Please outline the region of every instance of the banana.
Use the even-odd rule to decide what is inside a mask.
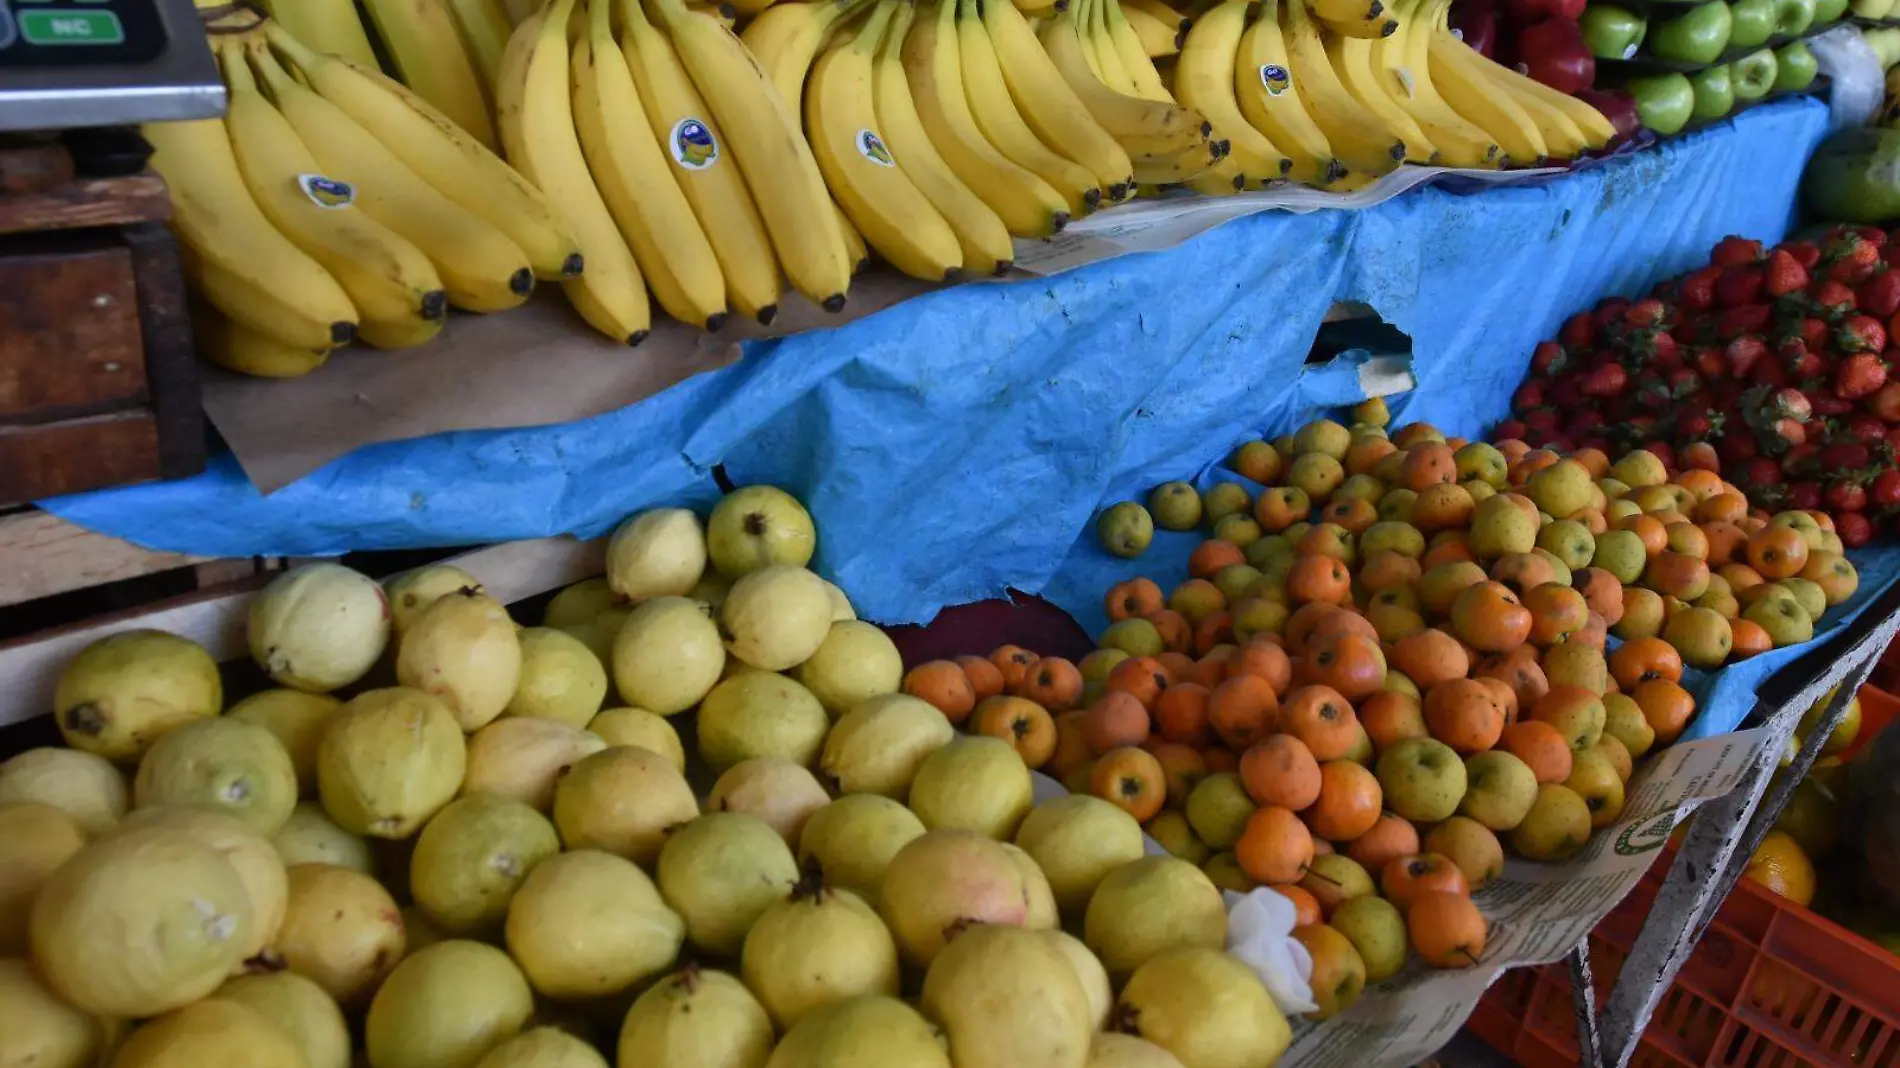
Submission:
[[[1045,52],[1025,16],[1008,0],[980,0],[984,25],[1009,92],[1021,116],[1043,144],[1088,168],[1110,201],[1125,200],[1131,190],[1132,163],[1119,142],[1094,117]],[[909,17],[900,16],[907,26]]]
[[[1236,99],[1247,122],[1268,139],[1292,161],[1287,175],[1291,180],[1318,187],[1329,186],[1347,173],[1308,111],[1301,95],[1302,85],[1293,81],[1277,13],[1280,0],[1268,0],[1242,36],[1233,73]]]
[[[452,305],[476,312],[494,312],[521,305],[533,290],[534,274],[524,254],[502,232],[428,185],[342,110],[290,77],[261,39],[245,43],[245,53],[266,92],[327,175],[351,184],[362,212],[420,248],[437,270]]]
[[[1389,35],[1396,26],[1396,21],[1392,18],[1381,0],[1313,0],[1311,12],[1326,28],[1336,34],[1365,39],[1376,39]]]
[[[178,237],[183,271],[196,290],[227,315],[284,345],[317,350],[347,343],[354,337],[358,316],[349,298],[333,276],[274,227],[251,196],[239,170],[223,119],[147,124],[140,132],[155,149],[149,163],[166,181],[172,204],[171,227]]]
[[[724,151],[724,138],[665,36],[647,21],[638,0],[621,0],[622,31],[621,48],[648,121],[674,166],[670,169],[710,244],[724,276],[728,302],[741,313],[767,326],[776,318],[783,280],[767,231],[741,173]]]
[[[1100,0],[1076,0],[1078,7],[1076,14],[1077,25],[1083,36],[1084,49],[1098,78],[1112,90],[1141,99],[1154,100],[1152,96],[1145,94],[1135,80],[1134,74],[1124,67],[1120,53],[1108,35]]]
[[[927,137],[913,102],[902,61],[902,47],[914,13],[914,4],[899,2],[874,66],[874,103],[878,127],[893,154],[901,161],[905,173],[950,227],[959,242],[965,273],[1002,274],[1013,264],[1013,240],[1000,217],[959,179]]]
[[[1009,160],[1039,176],[1066,199],[1072,217],[1080,217],[1099,206],[1102,194],[1099,182],[1089,169],[1045,146],[1017,111],[992,43],[978,13],[977,0],[958,0],[957,34],[960,65],[967,100],[977,126],[988,141]]]
[[[1208,196],[1230,196],[1240,191],[1246,186],[1246,177],[1231,154],[1199,174],[1187,180],[1184,184],[1189,188]]]
[[[1535,80],[1515,70],[1492,61],[1470,48],[1466,48],[1476,59],[1475,66],[1494,83],[1522,100],[1529,99],[1557,112],[1583,137],[1585,145],[1591,149],[1600,149],[1616,137],[1616,131],[1609,119],[1587,103]],[[1446,28],[1443,39],[1461,44]]]
[[[1165,19],[1154,14],[1151,9],[1124,3],[1122,7],[1123,17],[1139,39],[1146,55],[1152,59],[1175,55],[1180,52],[1190,22],[1174,14]]]
[[[1122,69],[1133,82],[1138,97],[1173,104],[1174,99],[1149,56],[1140,38],[1127,23],[1118,0],[1091,0],[1093,15],[1104,23],[1105,38],[1116,53]]]
[[[262,7],[281,28],[316,50],[341,56],[373,68],[377,65],[375,52],[352,0],[263,0]]]
[[[1590,147],[1587,138],[1563,112],[1528,94],[1516,93],[1509,87],[1491,78],[1483,66],[1474,64],[1473,68],[1491,84],[1492,91],[1512,96],[1518,105],[1537,127],[1552,159],[1569,160],[1577,158]]]
[[[585,158],[597,187],[656,300],[672,318],[713,331],[722,328],[728,316],[725,283],[716,256],[670,169],[641,105],[632,76],[611,28],[612,0],[588,0],[586,29],[573,45],[572,73],[574,122]]]
[[[497,78],[497,120],[509,160],[563,211],[580,237],[587,268],[581,277],[562,282],[565,295],[585,320],[602,334],[635,346],[649,333],[651,310],[643,276],[589,172],[576,131],[570,92],[568,32],[574,0],[552,0],[549,6],[514,29]]]
[[[690,0],[688,6],[695,11],[711,16],[721,22],[728,30],[732,30],[736,24],[738,11],[731,3],[721,3],[715,4],[694,2]]]
[[[1278,149],[1270,139],[1250,124],[1241,112],[1236,95],[1235,72],[1240,42],[1246,27],[1246,14],[1253,0],[1225,0],[1198,19],[1189,30],[1174,71],[1174,95],[1181,103],[1208,117],[1216,137],[1230,142],[1230,155],[1190,184],[1203,191],[1227,186],[1226,193],[1285,177],[1292,168],[1292,160]]]
[[[492,90],[502,55],[514,24],[499,0],[446,0],[446,6],[458,30],[467,53],[485,89]]]
[[[1106,130],[1132,159],[1162,160],[1174,158],[1209,139],[1212,126],[1197,112],[1176,104],[1163,104],[1116,91],[1103,82],[1088,65],[1082,30],[1074,10],[1061,12],[1044,26],[1038,39],[1052,65],[1098,124]],[[1009,19],[998,19],[998,25],[1009,26]]]
[[[1452,109],[1484,130],[1499,145],[1509,162],[1521,165],[1534,165],[1548,156],[1550,151],[1537,124],[1511,94],[1498,91],[1464,54],[1476,57],[1477,53],[1447,33],[1439,33],[1435,25],[1427,35],[1426,47],[1430,79]]]
[[[1229,156],[1229,142],[1222,140],[1215,140],[1196,147],[1172,159],[1159,161],[1136,160],[1134,178],[1141,185],[1164,186],[1182,184],[1216,166]]]
[[[1070,0],[1018,0],[1014,5],[1021,14],[1030,17],[1048,17],[1070,5]]]
[[[843,309],[853,266],[825,185],[793,110],[738,39],[715,19],[689,10],[682,0],[655,0],[655,7],[692,80],[722,128],[757,205],[785,273],[799,292],[829,312]]]
[[[348,115],[424,181],[463,208],[502,232],[526,255],[538,278],[554,280],[579,274],[584,265],[577,239],[567,221],[530,182],[427,102],[376,71],[312,51],[270,23],[264,28],[271,46],[296,69],[316,92]]]
[[[902,272],[928,281],[953,280],[962,273],[961,249],[955,233],[906,174],[904,159],[894,156],[877,131],[873,75],[876,53],[894,14],[894,2],[880,3],[853,38],[827,51],[815,64],[804,100],[806,130],[825,180],[849,222],[878,254]]]
[[[1340,81],[1330,61],[1316,25],[1306,10],[1305,0],[1283,0],[1280,8],[1282,33],[1292,76],[1301,83],[1303,100],[1336,156],[1349,167],[1379,176],[1396,168],[1406,151],[1402,138],[1382,125],[1376,117],[1356,101]]]
[[[445,0],[363,0],[377,34],[403,83],[446,115],[479,142],[493,149],[497,144],[483,85],[463,45]]]
[[[728,5],[723,4],[720,6],[730,6],[733,10],[735,15],[755,16],[767,10],[774,4],[775,0],[734,0]]]
[[[864,238],[846,215],[843,208],[833,199],[832,212],[836,228],[845,248],[852,267],[853,276],[860,274],[871,266],[870,249]]]
[[[784,2],[775,4],[751,20],[741,35],[741,41],[769,76],[788,104],[795,105],[801,100],[805,78],[816,56],[834,26],[858,10],[868,0],[810,0],[806,2]]]
[[[1328,34],[1324,46],[1335,72],[1350,94],[1386,129],[1399,136],[1405,147],[1405,159],[1410,162],[1428,164],[1436,162],[1439,150],[1429,139],[1408,111],[1401,106],[1380,81],[1372,62],[1372,40]]]
[[[1404,108],[1439,151],[1444,164],[1466,168],[1498,168],[1505,160],[1500,146],[1484,129],[1461,116],[1444,101],[1431,78],[1428,50],[1431,21],[1426,0],[1401,0],[1398,12],[1401,22],[1395,34],[1371,43],[1371,60],[1380,85]]]
[[[986,140],[971,112],[962,83],[954,0],[937,0],[918,18],[907,33],[902,55],[912,95],[927,135],[960,179],[1001,217],[1013,235],[1025,237],[1048,237],[1060,231],[1071,217],[1064,196],[1032,172],[1011,161]]]
[[[228,90],[227,127],[239,170],[259,207],[274,225],[334,276],[360,314],[359,337],[380,348],[400,348],[422,344],[439,332],[447,313],[447,300],[439,275],[421,250],[359,209],[348,186],[320,177],[321,167],[286,119],[260,94],[238,40],[226,39],[217,49]]]
[[[511,26],[517,26],[528,18],[539,8],[539,4],[534,0],[502,0],[505,13]]]
[[[285,378],[300,376],[314,370],[327,360],[328,348],[303,348],[285,343],[261,331],[227,317],[206,301],[194,295],[190,303],[190,318],[197,351],[214,364],[239,373],[262,377]]]

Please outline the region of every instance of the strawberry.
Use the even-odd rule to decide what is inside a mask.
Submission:
[[[1890,268],[1900,263],[1900,242],[1889,241],[1882,249],[1882,259]]]
[[[1711,263],[1717,266],[1726,267],[1759,262],[1763,256],[1763,247],[1761,242],[1732,235],[1722,239],[1714,247],[1710,256]]]
[[[1724,356],[1727,363],[1727,373],[1734,378],[1745,378],[1750,370],[1768,354],[1767,343],[1757,336],[1749,334],[1733,338],[1724,349]]]
[[[1871,451],[1866,445],[1855,442],[1838,442],[1821,447],[1816,456],[1821,469],[1832,471],[1839,471],[1867,466],[1871,459]]]
[[[1598,302],[1592,313],[1595,324],[1599,332],[1620,326],[1623,312],[1632,302],[1620,297],[1606,297]]]
[[[1779,485],[1782,481],[1782,472],[1778,463],[1766,457],[1756,457],[1747,461],[1743,469],[1743,480],[1746,485],[1761,487]]]
[[[1549,377],[1562,373],[1568,364],[1568,354],[1563,346],[1554,341],[1542,341],[1535,346],[1531,357],[1530,370],[1532,374]]]
[[[1590,348],[1594,345],[1596,330],[1594,321],[1590,313],[1578,313],[1569,317],[1560,328],[1558,340],[1567,348],[1579,351]]]
[[[1869,413],[1854,413],[1846,418],[1843,424],[1846,439],[1872,447],[1885,439],[1888,427],[1881,419]]]
[[[1828,390],[1816,388],[1810,398],[1815,416],[1825,419],[1832,419],[1848,414],[1852,409],[1852,402],[1836,395]],[[1813,384],[1817,387],[1821,384],[1817,382]]]
[[[1866,408],[1877,418],[1889,423],[1900,423],[1900,381],[1889,381],[1866,400]]]
[[[1822,247],[1822,261],[1827,279],[1852,285],[1868,279],[1881,261],[1880,248],[1855,231],[1846,230],[1829,239]]]
[[[1628,374],[1620,363],[1610,362],[1601,365],[1586,374],[1581,383],[1580,387],[1584,395],[1597,398],[1614,397],[1620,395],[1628,384]]]
[[[1736,307],[1727,307],[1721,310],[1716,318],[1715,333],[1719,340],[1728,340],[1743,334],[1759,333],[1765,331],[1772,322],[1772,309],[1766,304],[1750,304]]]
[[[1718,426],[1717,420],[1720,416],[1711,417],[1707,412],[1691,409],[1683,409],[1678,412],[1674,421],[1674,432],[1676,437],[1686,441],[1699,441],[1711,435]]]
[[[1823,499],[1823,491],[1820,483],[1810,480],[1790,484],[1788,488],[1788,507],[1801,510],[1819,509]]]
[[[1516,440],[1522,440],[1527,430],[1527,426],[1519,419],[1507,419],[1495,425],[1492,431],[1491,440],[1495,441]]]
[[[1556,408],[1544,407],[1523,414],[1523,420],[1529,430],[1535,432],[1554,433],[1562,418],[1561,414]]]
[[[1823,319],[1808,317],[1799,321],[1798,328],[1798,335],[1811,351],[1823,349],[1829,337],[1828,323]]]
[[[1667,367],[1679,366],[1681,361],[1678,354],[1679,344],[1671,334],[1655,327],[1645,327],[1634,330],[1625,338],[1624,347],[1627,352],[1639,358],[1640,362]]]
[[[1884,455],[1900,455],[1900,426],[1891,426],[1885,436],[1885,445],[1886,451]]]
[[[1848,513],[1834,517],[1836,532],[1844,547],[1853,548],[1864,546],[1872,539],[1874,531],[1873,525],[1862,513]]]
[[[1789,420],[1799,423],[1805,422],[1812,414],[1811,402],[1801,390],[1790,388],[1784,388],[1776,391],[1767,397],[1764,409],[1773,420]]]
[[[1564,376],[1551,381],[1546,392],[1548,403],[1555,408],[1567,410],[1573,409],[1583,402],[1583,395],[1580,388],[1581,374]]]
[[[1675,457],[1673,448],[1667,441],[1648,441],[1640,447],[1649,451],[1661,459],[1666,470],[1673,473],[1676,469]]]
[[[1757,457],[1759,453],[1758,445],[1753,437],[1745,433],[1728,433],[1717,441],[1717,451],[1725,462],[1732,464],[1743,464]]]
[[[1654,298],[1646,298],[1630,304],[1623,312],[1624,324],[1636,329],[1662,326],[1669,317],[1670,309],[1662,300]]]
[[[1856,291],[1856,301],[1858,310],[1885,320],[1900,312],[1900,272],[1886,271],[1877,274],[1860,285]]]
[[[1720,473],[1720,461],[1714,447],[1707,442],[1697,441],[1685,445],[1678,455],[1684,470],[1697,469]]]
[[[1886,347],[1887,335],[1886,330],[1879,320],[1867,315],[1856,315],[1846,319],[1835,333],[1833,347],[1841,353],[1879,353]]]
[[[1711,266],[1692,272],[1682,278],[1677,289],[1677,305],[1684,313],[1692,313],[1706,310],[1714,305],[1715,300],[1714,289],[1716,281],[1722,273],[1722,268]]]
[[[1821,249],[1811,241],[1789,241],[1778,247],[1788,252],[1805,270],[1813,271],[1821,259]]]
[[[1778,249],[1770,253],[1764,267],[1764,278],[1763,289],[1771,297],[1778,297],[1805,290],[1810,281],[1807,270],[1786,250]]]
[[[1521,413],[1542,406],[1545,400],[1545,387],[1543,382],[1537,379],[1526,379],[1512,395],[1512,411]]]
[[[1823,317],[1831,320],[1840,318],[1856,310],[1856,297],[1853,291],[1838,281],[1829,279],[1817,282],[1810,287],[1809,296],[1816,313]]]
[[[1843,360],[1835,371],[1834,390],[1840,397],[1851,400],[1869,396],[1877,392],[1886,384],[1888,373],[1887,365],[1872,351],[1862,351]],[[1878,324],[1874,324],[1874,329],[1879,330]],[[1850,320],[1850,323],[1862,320]]]
[[[1831,510],[1838,514],[1844,512],[1860,512],[1865,508],[1867,501],[1866,487],[1859,482],[1848,479],[1841,479],[1829,483],[1825,492],[1825,498]]]
[[[1762,268],[1750,265],[1725,268],[1715,285],[1715,298],[1718,306],[1731,307],[1753,303],[1761,296],[1765,279]]]
[[[1812,372],[1804,373],[1798,369],[1818,362],[1806,344],[1798,338],[1789,338],[1780,342],[1775,348],[1776,362],[1781,366],[1789,369],[1795,373],[1796,377],[1806,377]]]
[[[1869,487],[1869,499],[1878,509],[1887,510],[1900,509],[1900,471],[1889,469],[1881,472],[1874,477]],[[1890,249],[1900,246],[1888,245]]]
[[[1723,350],[1705,346],[1694,349],[1692,362],[1697,371],[1706,379],[1713,380],[1727,374],[1729,367]]]

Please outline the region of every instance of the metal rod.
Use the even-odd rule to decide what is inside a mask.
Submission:
[[[1576,1015],[1580,1068],[1598,1068],[1600,1055],[1596,1001],[1590,955],[1590,941],[1587,933],[1568,956],[1573,998],[1573,1007]]]

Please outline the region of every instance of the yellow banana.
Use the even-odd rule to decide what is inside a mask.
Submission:
[[[1283,0],[1280,10],[1281,29],[1293,78],[1299,82],[1303,99],[1336,156],[1350,168],[1379,176],[1396,168],[1406,152],[1402,138],[1386,128],[1349,93],[1334,71],[1314,20],[1308,14],[1304,0]]]
[[[573,45],[572,75],[574,122],[586,162],[597,187],[656,300],[672,318],[713,331],[722,328],[727,318],[725,282],[714,252],[668,166],[639,99],[632,76],[611,28],[612,0],[587,0],[587,27]]]
[[[1552,159],[1563,160],[1575,159],[1590,147],[1587,138],[1563,112],[1528,94],[1516,93],[1510,88],[1489,77],[1489,72],[1482,66],[1473,66],[1491,84],[1493,91],[1512,96],[1518,105],[1537,127]]]
[[[1461,116],[1444,101],[1431,78],[1428,49],[1431,21],[1425,0],[1401,0],[1398,10],[1401,25],[1393,35],[1371,43],[1371,60],[1380,85],[1408,112],[1448,165],[1469,168],[1496,168],[1505,161],[1500,146],[1485,130]]]
[[[719,123],[758,207],[783,269],[796,289],[825,310],[837,313],[844,307],[853,267],[829,195],[794,112],[739,40],[714,18],[688,10],[682,0],[655,0],[655,6],[689,75]]]
[[[1011,96],[996,53],[977,10],[977,0],[958,0],[957,31],[960,67],[970,110],[983,136],[1009,160],[1039,176],[1065,198],[1073,218],[1094,210],[1101,202],[1100,184],[1089,169],[1045,146],[1021,116]]]
[[[275,228],[253,198],[239,170],[223,119],[149,124],[141,132],[154,149],[150,164],[166,181],[172,205],[171,228],[178,237],[183,270],[192,287],[225,314],[284,345],[307,349],[321,349],[348,343],[355,335],[358,313],[334,277]]]
[[[880,3],[853,38],[823,54],[814,66],[804,99],[807,131],[822,173],[848,220],[878,254],[903,273],[929,281],[952,280],[962,273],[961,247],[954,232],[905,173],[904,161],[892,153],[879,134],[874,99],[874,58],[894,12],[894,3]]]
[[[701,3],[694,0],[689,0],[688,5],[691,9],[714,18],[723,24],[728,30],[732,30],[736,24],[738,13],[737,7],[730,3]]]
[[[674,165],[671,171],[713,249],[725,280],[728,302],[741,313],[767,326],[775,319],[784,282],[764,223],[738,168],[725,151],[723,136],[665,36],[648,22],[638,0],[623,0],[618,6],[622,19],[621,47],[649,124]]]
[[[502,0],[503,8],[511,26],[517,26],[533,14],[539,7],[537,0]]]
[[[1467,48],[1477,60],[1476,67],[1495,84],[1519,98],[1532,100],[1561,114],[1570,126],[1582,136],[1584,145],[1591,149],[1603,148],[1616,136],[1614,126],[1602,113],[1578,98],[1561,92],[1513,69],[1494,62],[1471,49]],[[1444,37],[1455,42],[1447,29]]]
[[[379,72],[312,51],[269,23],[264,29],[273,48],[297,69],[314,91],[342,110],[429,185],[505,234],[526,256],[538,279],[554,280],[580,274],[584,265],[578,242],[568,222],[530,182],[427,102]]]
[[[419,247],[436,268],[452,305],[476,312],[494,312],[521,305],[533,290],[534,274],[523,252],[502,232],[430,186],[342,110],[290,77],[261,39],[245,43],[245,51],[254,72],[262,78],[263,87],[327,176],[349,183],[356,190],[356,202],[365,214]]]
[[[358,336],[376,347],[397,348],[422,344],[439,332],[447,313],[447,298],[437,272],[421,250],[368,215],[355,203],[352,189],[321,175],[321,167],[284,117],[260,93],[237,40],[225,40],[218,49],[228,92],[227,127],[240,172],[258,205],[274,225],[334,276],[360,314]]]
[[[1161,0],[1124,0],[1123,6],[1125,11],[1139,10],[1145,15],[1167,26],[1175,33],[1184,35],[1191,25],[1192,19],[1180,9]]]
[[[445,0],[364,0],[364,6],[403,83],[454,121],[479,142],[492,148],[497,144],[487,101],[474,65],[463,46]]]
[[[1013,4],[1022,14],[1031,17],[1047,17],[1067,6],[1072,0],[1020,0]]]
[[[1499,92],[1465,55],[1476,57],[1477,53],[1447,33],[1438,33],[1435,28],[1427,37],[1428,70],[1432,82],[1452,109],[1487,132],[1497,143],[1510,162],[1520,165],[1533,165],[1548,157],[1549,149],[1538,126],[1510,93]]]
[[[1183,183],[1189,188],[1208,196],[1229,196],[1241,191],[1246,186],[1246,177],[1231,154]]]
[[[485,88],[492,90],[502,55],[514,24],[499,0],[446,0],[446,5],[461,36],[466,52]]]
[[[1278,19],[1279,0],[1268,0],[1242,35],[1233,74],[1236,99],[1247,122],[1290,158],[1289,179],[1317,187],[1329,186],[1345,175],[1345,166],[1338,161],[1325,135],[1313,120],[1301,96],[1302,85],[1293,80]]]
[[[1411,116],[1380,82],[1372,62],[1372,40],[1328,35],[1325,41],[1326,52],[1339,79],[1349,92],[1385,129],[1398,136],[1404,144],[1406,161],[1424,164],[1437,162],[1438,150]]]
[[[1075,0],[1077,25],[1082,34],[1085,52],[1097,77],[1111,89],[1140,99],[1155,100],[1136,83],[1134,74],[1124,67],[1120,53],[1108,34],[1101,3],[1097,0]]]
[[[811,0],[792,2],[771,5],[750,21],[741,35],[741,41],[769,76],[788,105],[796,106],[801,99],[806,75],[832,28],[861,7],[868,0]]]
[[[870,249],[862,236],[834,199],[832,205],[832,211],[838,233],[844,245],[852,267],[853,276],[861,273],[871,265]]]
[[[286,378],[300,376],[314,370],[327,360],[328,348],[309,349],[287,344],[261,331],[229,318],[205,301],[194,296],[190,303],[190,315],[196,349],[209,361],[234,372],[261,377]]]
[[[263,9],[285,31],[315,50],[344,57],[373,68],[377,63],[375,52],[352,0],[262,0]]]
[[[962,181],[1001,217],[1013,235],[1025,237],[1047,237],[1061,230],[1071,217],[1065,197],[1035,174],[1008,159],[987,141],[972,116],[962,83],[954,0],[938,0],[909,28],[902,54],[914,102],[929,138]]]
[[[1132,160],[1169,160],[1208,140],[1212,127],[1199,113],[1179,105],[1147,100],[1114,90],[1100,79],[1088,64],[1082,30],[1075,10],[1061,12],[1044,25],[1038,40],[1052,64],[1097,123],[1115,138]],[[997,23],[1008,26],[1006,18]]]
[[[1120,201],[1131,193],[1132,164],[1126,150],[1093,115],[1044,50],[1025,16],[1008,0],[981,0],[984,24],[1008,89],[1021,117],[1045,145],[1088,168],[1110,201]],[[1136,107],[1149,108],[1145,103],[1137,102]]]
[[[1123,18],[1140,41],[1146,55],[1152,59],[1179,54],[1190,21],[1176,16],[1165,20],[1152,13],[1150,9],[1125,3],[1121,7]]]
[[[1136,160],[1135,165],[1135,179],[1141,185],[1166,186],[1184,183],[1221,163],[1229,154],[1229,142],[1222,140],[1215,140],[1196,147],[1172,159],[1166,160]]]
[[[730,6],[736,15],[755,16],[769,9],[776,0],[731,0]]]
[[[1102,21],[1109,46],[1114,49],[1121,66],[1135,86],[1136,94],[1147,99],[1171,103],[1174,99],[1150,58],[1140,38],[1127,23],[1118,0],[1091,0],[1097,18]]]
[[[1338,35],[1366,39],[1381,38],[1390,34],[1397,24],[1380,0],[1312,0],[1311,13],[1329,30]]]
[[[577,135],[570,93],[568,31],[574,0],[552,0],[550,5],[515,28],[497,78],[497,118],[508,159],[564,212],[579,236],[587,267],[580,277],[562,282],[564,294],[587,322],[604,335],[634,346],[650,332],[650,304],[643,276],[589,172]]]
[[[1195,187],[1204,191],[1226,184],[1228,192],[1286,177],[1293,163],[1267,136],[1248,123],[1238,105],[1234,73],[1251,0],[1225,0],[1202,15],[1191,27],[1174,70],[1174,97],[1205,116],[1213,127],[1215,137],[1230,141],[1230,154],[1209,172],[1198,178]],[[1238,188],[1231,183],[1234,177],[1241,179]]]
[[[1001,274],[1013,264],[1013,241],[1001,218],[957,177],[926,135],[912,99],[902,59],[902,48],[914,13],[914,4],[898,3],[874,67],[874,101],[878,128],[910,179],[950,227],[959,243],[966,273]]]

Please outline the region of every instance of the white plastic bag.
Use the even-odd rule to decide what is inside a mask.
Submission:
[[[1833,132],[1850,127],[1867,125],[1874,119],[1884,100],[1885,92],[1884,70],[1872,47],[1864,40],[1859,27],[1844,23],[1806,41],[1817,61],[1818,70],[1831,80],[1829,130]]]
[[[1228,913],[1227,951],[1257,972],[1280,1011],[1289,1017],[1318,1010],[1318,1006],[1311,998],[1310,983],[1313,961],[1305,946],[1291,937],[1297,913],[1291,900],[1264,886],[1243,895],[1230,891],[1222,892]]]

